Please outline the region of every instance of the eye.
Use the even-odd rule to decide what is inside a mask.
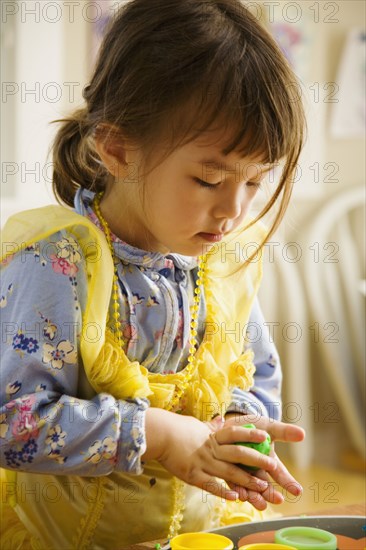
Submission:
[[[246,183],[246,186],[254,189],[259,189],[261,187],[262,183],[263,182],[250,182],[250,181]]]
[[[192,179],[202,187],[213,189],[219,186],[221,182],[211,183],[205,181],[199,178],[195,177]]]

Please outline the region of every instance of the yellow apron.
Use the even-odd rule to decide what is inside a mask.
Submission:
[[[6,477],[2,498],[10,504],[3,509],[1,548],[12,550],[19,548],[56,549],[118,549],[130,544],[167,536],[174,506],[174,478],[156,462],[145,464],[143,475],[135,476],[117,472],[101,477],[60,476],[3,470]],[[88,281],[88,299],[84,313],[80,349],[86,378],[96,393],[108,392],[117,399],[147,397],[153,407],[168,408],[176,387],[184,381],[184,370],[174,374],[150,374],[144,366],[130,361],[122,350],[118,348],[106,325],[113,277],[113,262],[103,233],[88,219],[60,206],[50,206],[21,213],[10,218],[3,231],[4,253],[0,261],[61,230],[67,230],[79,243],[85,256]],[[218,414],[224,414],[230,404],[232,387],[248,390],[253,384],[254,366],[250,349],[243,353],[246,326],[261,277],[261,261],[252,262],[245,269],[239,268],[247,251],[252,252],[254,242],[258,246],[264,239],[264,229],[257,223],[244,231],[235,232],[211,249],[207,255],[205,294],[207,306],[206,332],[195,356],[196,369],[184,396],[184,413],[206,421]],[[182,531],[210,529],[219,525],[262,518],[263,514],[257,511],[249,503],[229,503],[185,484]],[[92,327],[98,327],[101,338],[89,338]],[[17,515],[28,532],[16,520]]]

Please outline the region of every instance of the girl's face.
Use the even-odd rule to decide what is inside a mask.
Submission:
[[[254,158],[239,158],[235,152],[223,158],[218,141],[209,143],[202,137],[177,149],[147,174],[139,183],[131,181],[131,177],[142,172],[142,153],[138,150],[129,151],[127,156],[129,176],[122,177],[109,188],[102,203],[102,210],[113,231],[121,238],[130,244],[149,251],[157,251],[165,254],[172,252],[190,256],[195,256],[205,253],[214,244],[241,225],[250,208],[265,174],[271,167],[261,164]]]

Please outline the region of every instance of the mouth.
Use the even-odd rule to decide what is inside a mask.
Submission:
[[[210,233],[200,232],[202,233],[198,233],[198,236],[202,238],[204,240],[210,242],[217,243],[215,242],[220,242],[224,236],[224,234],[222,233]]]

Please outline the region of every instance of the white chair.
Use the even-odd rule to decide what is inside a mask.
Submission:
[[[306,237],[306,247],[312,250],[304,264],[304,274],[310,318],[312,322],[316,322],[319,330],[319,352],[322,359],[321,368],[325,369],[327,377],[337,399],[337,403],[354,447],[363,458],[365,454],[365,316],[364,298],[360,292],[360,281],[365,278],[364,246],[365,230],[364,206],[365,202],[365,188],[355,187],[343,191],[324,205],[309,222]],[[314,256],[318,250],[319,258]]]
[[[267,321],[274,323],[275,343],[280,354],[284,377],[283,408],[283,420],[292,421],[305,429],[307,436],[304,442],[288,446],[282,450],[289,454],[290,460],[300,468],[306,468],[311,463],[313,456],[313,436],[311,407],[311,372],[309,366],[309,335],[307,329],[308,324],[306,300],[298,263],[286,258],[288,250],[292,250],[292,245],[273,238],[268,247],[274,251],[274,258],[268,258],[268,254],[263,255],[265,259],[264,274],[265,280],[260,292],[261,304]]]

